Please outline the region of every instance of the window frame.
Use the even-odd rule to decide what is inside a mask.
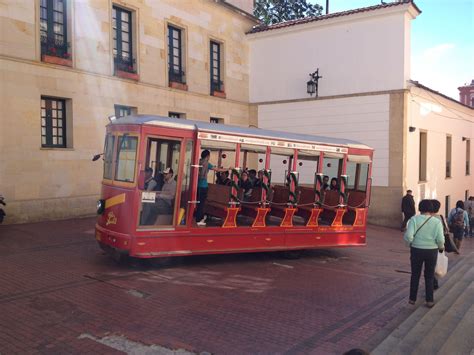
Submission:
[[[133,34],[134,36],[133,27],[133,11],[124,8],[113,3],[112,10],[112,49],[114,64],[114,70],[124,71],[130,73],[136,73],[135,59],[133,49],[134,41]],[[128,30],[129,39],[128,46],[129,60],[125,60],[123,54],[123,34],[128,32],[123,31],[122,22],[127,23],[127,22],[122,19],[122,13],[128,15]],[[115,38],[113,37],[115,32]],[[114,15],[114,10],[115,12],[115,18]],[[115,28],[114,25],[114,20],[115,22]]]
[[[103,169],[103,180],[111,182],[114,178],[115,170],[115,162],[114,155],[116,151],[116,144],[118,135],[114,133],[107,133],[104,144]],[[109,165],[110,176],[106,176],[106,167],[108,163]],[[109,145],[109,139],[112,141]]]
[[[182,84],[186,84],[186,80],[183,61],[184,44],[183,39],[184,29],[178,27],[172,24],[168,23],[167,26],[168,53],[168,76],[169,82],[174,82]],[[173,43],[175,39],[178,41],[178,47],[175,47]],[[174,49],[178,49],[178,54],[176,57],[174,54]],[[178,34],[178,38],[174,38],[173,36],[174,32]],[[174,62],[174,58],[178,58],[178,62],[176,65]]]
[[[116,118],[128,116],[126,115],[120,115],[121,110],[127,111],[128,115],[133,115],[135,107],[124,105],[115,104],[114,107],[114,113]]]
[[[419,176],[418,180],[423,183],[428,181],[427,180],[427,165],[428,153],[427,155],[428,147],[428,133],[425,131],[420,131],[419,136],[419,170]],[[424,137],[424,141],[423,143],[422,136]]]
[[[66,99],[46,96],[41,96],[40,108],[41,130],[41,148],[67,148],[67,120]],[[53,144],[54,136],[59,142],[58,138],[62,138],[62,143]],[[59,135],[53,135],[55,128],[57,134],[61,128],[63,134]],[[53,117],[53,110],[56,110],[56,117]],[[57,120],[56,125],[53,125],[53,120]],[[58,103],[61,103],[62,107],[60,110]],[[58,117],[60,111],[62,117]],[[43,143],[43,137],[45,137],[45,143]],[[43,108],[43,100],[45,104]],[[52,105],[54,101],[56,105]],[[43,109],[45,114],[43,117]],[[58,125],[60,121],[62,125]]]
[[[445,178],[447,179],[452,177],[452,136],[447,134],[446,139],[446,151],[445,170]]]
[[[210,117],[209,122],[215,124],[224,124],[224,120],[223,118],[215,117]]]
[[[115,155],[114,164],[114,168],[113,179],[114,183],[124,184],[128,184],[132,185],[136,184],[137,178],[137,161],[138,153],[140,145],[140,140],[138,134],[132,134],[120,132],[116,136],[115,150],[114,157]],[[132,138],[136,139],[136,145],[134,159],[134,165],[133,180],[122,180],[118,178],[118,172],[120,165],[120,154],[122,150],[122,141],[124,136],[128,139]]]
[[[224,92],[224,83],[222,79],[222,43],[214,40],[210,40],[210,93],[212,96],[214,92]],[[217,71],[217,76],[213,74],[215,68]],[[215,46],[218,49],[215,52]]]
[[[465,174],[466,176],[470,176],[471,174],[470,163],[471,157],[471,151],[470,153],[471,147],[471,141],[468,137],[468,139],[466,139],[466,150],[465,169]]]
[[[186,114],[181,112],[171,111],[168,112],[168,116],[169,118],[186,119]]]
[[[68,50],[70,45],[68,39],[68,0],[40,0],[39,7],[39,25],[41,56],[46,55],[66,59],[70,59],[71,55]],[[54,8],[55,1],[58,1],[62,3],[62,10],[61,12]],[[61,26],[63,33],[61,34],[55,32],[56,25]],[[57,18],[62,18],[62,23],[54,20],[57,13],[62,14]],[[46,24],[46,30],[42,29],[43,20]],[[62,39],[57,39],[56,36],[62,37]]]

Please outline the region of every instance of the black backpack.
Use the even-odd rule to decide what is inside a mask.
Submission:
[[[452,216],[451,227],[454,229],[463,229],[464,227],[464,210],[462,209],[456,209],[456,211],[453,217]]]

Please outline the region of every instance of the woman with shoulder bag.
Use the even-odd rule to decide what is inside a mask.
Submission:
[[[446,221],[443,216],[444,215],[438,214],[441,204],[438,200],[433,199],[435,200],[431,200],[433,208],[432,212],[432,216],[437,218],[441,221],[443,229],[443,233],[445,238],[445,242],[444,247],[446,253],[450,253],[454,252],[454,253],[459,255],[461,253],[460,252],[457,248],[450,234]]]
[[[438,214],[441,204],[438,200],[435,199],[431,200],[433,209],[431,212],[432,216],[439,219],[442,222],[443,232],[445,239],[444,249],[447,254],[453,252],[458,255],[460,254],[452,238],[449,233],[449,229],[445,220],[442,215]],[[438,290],[439,286],[438,280],[435,275],[434,282],[434,290]]]
[[[424,264],[425,292],[426,306],[430,308],[434,306],[434,299],[433,295],[434,285],[434,274],[438,253],[444,251],[444,246],[445,240],[441,221],[437,218],[432,218],[431,213],[433,207],[430,200],[422,200],[418,207],[420,214],[412,217],[409,221],[404,237],[404,239],[410,247],[411,275],[409,303],[415,304],[417,296],[421,271]]]

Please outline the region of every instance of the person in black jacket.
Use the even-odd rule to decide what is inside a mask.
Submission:
[[[406,195],[402,198],[401,209],[402,212],[404,216],[404,219],[401,226],[401,231],[405,231],[406,230],[406,226],[409,219],[416,214],[415,203],[412,193],[412,190],[407,190],[407,191]]]

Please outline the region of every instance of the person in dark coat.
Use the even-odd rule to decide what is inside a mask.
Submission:
[[[415,203],[412,193],[412,190],[407,190],[407,191],[406,195],[402,198],[401,209],[402,212],[404,216],[404,219],[401,226],[401,231],[405,231],[406,229],[407,224],[408,220],[416,214]]]

